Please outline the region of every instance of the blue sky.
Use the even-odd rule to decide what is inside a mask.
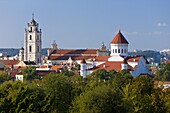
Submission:
[[[170,12],[169,14],[170,8],[170,0],[47,0],[0,0],[0,15],[1,13],[0,22],[0,48],[19,48],[23,45],[24,37],[24,29],[27,28],[27,23],[32,19],[32,12],[35,16],[35,20],[39,23],[43,33],[43,48],[50,47],[50,44],[55,40],[59,48],[63,49],[86,48],[99,48],[103,42],[106,44],[107,48],[110,48],[110,42],[118,31],[119,25],[123,34],[129,42],[129,50],[131,51],[134,49],[149,50],[147,49],[156,50],[161,50],[166,48],[170,48]]]

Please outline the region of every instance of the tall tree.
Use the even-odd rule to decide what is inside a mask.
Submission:
[[[69,106],[71,102],[71,91],[72,89],[71,84],[68,80],[68,77],[60,75],[51,74],[50,76],[45,76],[47,77],[43,78],[42,83],[42,88],[44,89],[46,96],[44,100],[44,101],[46,104],[42,109],[44,110],[42,111],[49,112],[60,112],[64,113],[68,112]]]
[[[31,66],[27,67],[27,68],[22,70],[22,74],[24,75],[24,79],[27,80],[33,80],[33,79],[38,77],[37,74],[36,67],[29,67]]]
[[[124,108],[119,106],[121,102],[120,96],[110,87],[105,85],[101,85],[103,86],[98,86],[93,89],[94,90],[89,90],[85,92],[84,92],[72,102],[73,106],[71,108],[70,112],[73,113],[108,113],[119,112],[123,112],[124,110]]]

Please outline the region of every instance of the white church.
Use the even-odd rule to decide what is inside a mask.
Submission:
[[[140,76],[138,75],[145,74],[150,75],[151,73],[151,72],[148,67],[148,63],[146,59],[142,56],[129,56],[128,53],[128,47],[129,43],[128,42],[119,30],[117,34],[113,39],[110,44],[111,48],[111,52],[110,56],[97,56],[90,60],[88,59],[82,59],[80,66],[81,66],[80,73],[81,76],[85,77],[90,74],[94,71],[98,70],[98,69],[113,70],[120,71],[126,69],[124,70],[129,70],[132,76],[135,77]]]
[[[28,24],[28,28],[26,30],[25,28],[24,39],[24,48],[22,47],[19,52],[19,59],[20,61],[24,61],[35,62],[36,64],[41,63],[41,58],[42,54],[41,56],[42,46],[42,33],[40,28],[39,30],[39,24],[35,21],[34,16],[33,14],[32,19]]]

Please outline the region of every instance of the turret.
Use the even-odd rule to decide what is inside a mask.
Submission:
[[[48,56],[55,50],[59,49],[58,48],[56,43],[55,40],[54,41],[51,45],[51,48],[48,48],[47,53]]]
[[[127,40],[125,38],[120,31],[120,29],[116,35],[113,40],[112,39],[110,46],[111,44],[111,56],[116,56],[114,55],[123,56],[127,56],[128,54],[128,44],[129,44]]]
[[[127,59],[124,59],[122,64],[121,65],[121,70],[127,70],[128,68],[128,64],[126,60]]]
[[[22,46],[21,49],[19,51],[19,59],[20,61],[24,61],[24,48]]]
[[[80,63],[80,74],[81,76],[86,77],[87,73],[86,68],[87,70],[87,64],[85,60],[86,59],[82,59],[82,61]]]

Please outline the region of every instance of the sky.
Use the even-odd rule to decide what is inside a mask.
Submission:
[[[129,43],[129,50],[132,51],[135,49],[142,50],[156,50],[158,51],[163,49],[170,48],[170,0],[0,0],[0,48],[19,48],[23,46],[24,40],[24,30],[28,27],[27,23],[31,21],[33,12],[35,20],[39,23],[39,26],[42,30],[42,44],[43,48],[49,48],[51,44],[54,40],[58,44],[58,48],[65,49],[82,49],[86,48],[91,49],[96,48],[100,48],[103,41],[109,50],[110,48],[110,43],[118,31],[119,29],[128,41]]]

